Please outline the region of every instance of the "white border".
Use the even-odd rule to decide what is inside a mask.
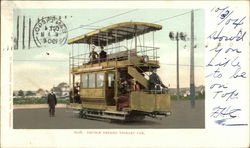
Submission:
[[[134,135],[90,135],[84,134],[86,130],[82,130],[83,134],[74,134],[74,131],[80,131],[78,130],[14,130],[9,128],[10,120],[9,103],[9,99],[12,95],[11,90],[12,85],[10,82],[11,70],[10,68],[11,64],[10,59],[13,53],[9,52],[1,52],[1,123],[1,143],[3,147],[53,147],[103,147],[182,147],[249,147],[249,126],[245,127],[223,127],[211,128],[207,124],[205,129],[161,129],[157,130],[147,129],[143,130],[146,134],[142,136]],[[12,9],[17,8],[68,8],[72,9],[77,8],[202,8],[207,11],[216,5],[224,5],[237,6],[242,9],[243,13],[249,14],[249,2],[245,1],[234,2],[232,1],[205,2],[193,1],[172,1],[168,2],[162,1],[104,1],[95,1],[97,2],[86,1],[82,2],[78,1],[40,1],[36,2],[32,1],[1,1],[2,20],[1,21],[1,44],[3,48],[5,44],[10,43],[8,35],[11,34],[12,22]],[[206,109],[210,105],[206,98]],[[245,97],[249,99],[249,92],[246,92]],[[206,124],[209,119],[206,111]],[[119,129],[111,130],[112,131],[120,131]],[[127,131],[138,131],[137,129]],[[249,100],[246,105],[249,107]],[[248,58],[245,62],[249,62]],[[247,88],[249,88],[249,84],[248,82]],[[106,131],[104,130],[96,130],[99,131]]]

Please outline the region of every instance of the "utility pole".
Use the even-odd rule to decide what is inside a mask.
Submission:
[[[23,46],[23,50],[25,47],[25,16],[23,16],[23,33],[22,31],[23,35],[23,41],[22,39]]]
[[[177,70],[176,68],[177,74],[177,100],[179,100],[179,93],[180,95],[179,86],[179,33],[178,31],[176,36],[177,46],[177,58],[176,56],[177,62],[176,60],[177,66],[176,65]]]
[[[16,45],[16,49],[18,49],[19,39],[19,16],[17,16],[17,32]]]
[[[176,93],[177,97],[177,99],[178,101],[180,96],[179,81],[179,40],[186,41],[186,34],[182,32],[177,32],[176,35],[172,32],[169,33],[169,38],[172,40],[176,40],[177,42],[177,52],[176,63],[177,79],[177,95]]]
[[[71,96],[73,99],[74,95],[73,97],[74,88],[72,87],[71,80],[71,54],[69,49],[69,62],[68,60],[69,64],[69,87],[72,91],[71,95],[69,92],[69,98],[71,104]]]
[[[194,108],[195,106],[195,89],[194,74],[194,13],[192,9],[191,14],[191,44],[190,59],[190,91],[191,107]]]
[[[28,47],[30,50],[31,37],[31,18],[29,18],[29,34],[28,43]]]

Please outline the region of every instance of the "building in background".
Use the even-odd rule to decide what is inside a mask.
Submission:
[[[65,98],[69,97],[69,94],[70,88],[68,84],[64,82],[61,83],[57,85],[59,86],[57,86],[52,88],[52,89],[58,98]]]
[[[205,93],[205,86],[201,85],[197,87],[195,87],[195,96],[204,95]],[[190,88],[180,88],[180,96],[185,97],[190,96]],[[177,95],[177,89],[175,88],[169,88],[169,93],[172,95]]]
[[[41,88],[40,87],[37,91],[33,91],[27,90],[29,91],[17,90],[13,91],[13,98],[47,98],[47,96],[49,92],[48,90],[45,90]],[[69,96],[69,92],[70,88],[68,84],[64,82],[60,83],[55,87],[52,87],[51,90],[53,90],[57,97],[57,98],[61,99],[59,98],[68,98]]]

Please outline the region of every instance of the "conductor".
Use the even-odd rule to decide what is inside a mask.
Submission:
[[[156,70],[153,70],[153,72],[149,77],[150,86],[150,90],[160,90],[160,86],[164,88],[167,88],[162,82],[159,76],[157,75]]]

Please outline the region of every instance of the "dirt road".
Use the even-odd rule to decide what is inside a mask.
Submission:
[[[171,128],[205,128],[205,119],[204,115],[205,113],[205,109],[204,100],[196,100],[196,107],[193,109],[191,108],[190,101],[172,101],[172,115],[161,120],[154,119],[146,117],[145,120],[139,122],[121,123],[115,123],[106,121],[102,121],[85,119],[78,118],[74,113],[73,115],[72,109],[62,108],[56,108],[56,117],[49,117],[48,109],[44,108],[30,109],[14,109],[13,118],[13,123],[14,129],[148,129]]]

